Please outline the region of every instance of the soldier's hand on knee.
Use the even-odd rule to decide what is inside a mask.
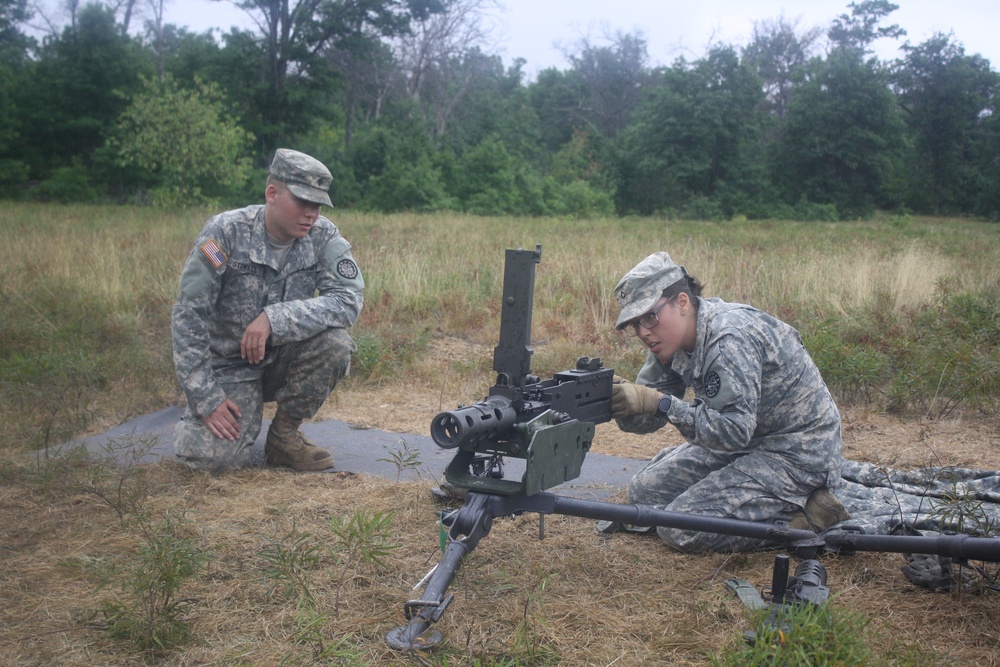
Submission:
[[[238,405],[230,399],[227,399],[211,413],[201,418],[203,423],[215,437],[231,441],[235,441],[240,436],[239,421],[241,414]]]
[[[262,312],[258,317],[254,319],[244,332],[240,342],[241,352],[241,357],[253,364],[260,363],[264,359],[267,341],[272,333],[272,329],[267,314]]]

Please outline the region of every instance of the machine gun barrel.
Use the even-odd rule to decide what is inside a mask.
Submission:
[[[513,429],[518,420],[518,414],[510,399],[500,396],[492,396],[479,403],[440,413],[431,421],[431,436],[435,443],[442,448],[451,449],[456,447],[473,448],[481,442],[505,438]]]
[[[554,374],[552,379],[534,382],[523,387],[519,403],[503,395],[493,394],[480,402],[439,413],[431,422],[431,436],[436,444],[445,449],[460,448],[474,452],[480,444],[498,443],[517,438],[516,425],[529,421],[547,410],[554,410],[556,423],[575,420],[593,423],[602,423],[610,420],[610,397],[614,370],[604,368],[600,360],[582,357],[577,360],[577,368]]]

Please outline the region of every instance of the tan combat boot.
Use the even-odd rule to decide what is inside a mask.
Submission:
[[[309,442],[298,428],[301,422],[288,417],[279,410],[269,428],[265,444],[265,465],[286,466],[296,471],[316,471],[331,468],[334,464],[332,456],[328,451]]]
[[[790,515],[789,527],[793,528],[811,530],[818,533],[835,524],[850,519],[850,514],[839,500],[825,487],[821,487],[813,492],[808,499],[804,511],[798,511]]]

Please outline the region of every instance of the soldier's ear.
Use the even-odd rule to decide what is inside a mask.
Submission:
[[[687,315],[691,307],[691,301],[689,296],[686,292],[682,292],[676,296],[675,304],[682,315]]]
[[[272,203],[276,198],[279,193],[278,187],[273,183],[267,183],[265,190],[265,199],[268,203]]]

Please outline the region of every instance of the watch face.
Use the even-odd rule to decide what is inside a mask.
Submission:
[[[660,416],[665,416],[671,404],[671,399],[669,396],[665,396],[658,400],[657,409],[657,414]]]

